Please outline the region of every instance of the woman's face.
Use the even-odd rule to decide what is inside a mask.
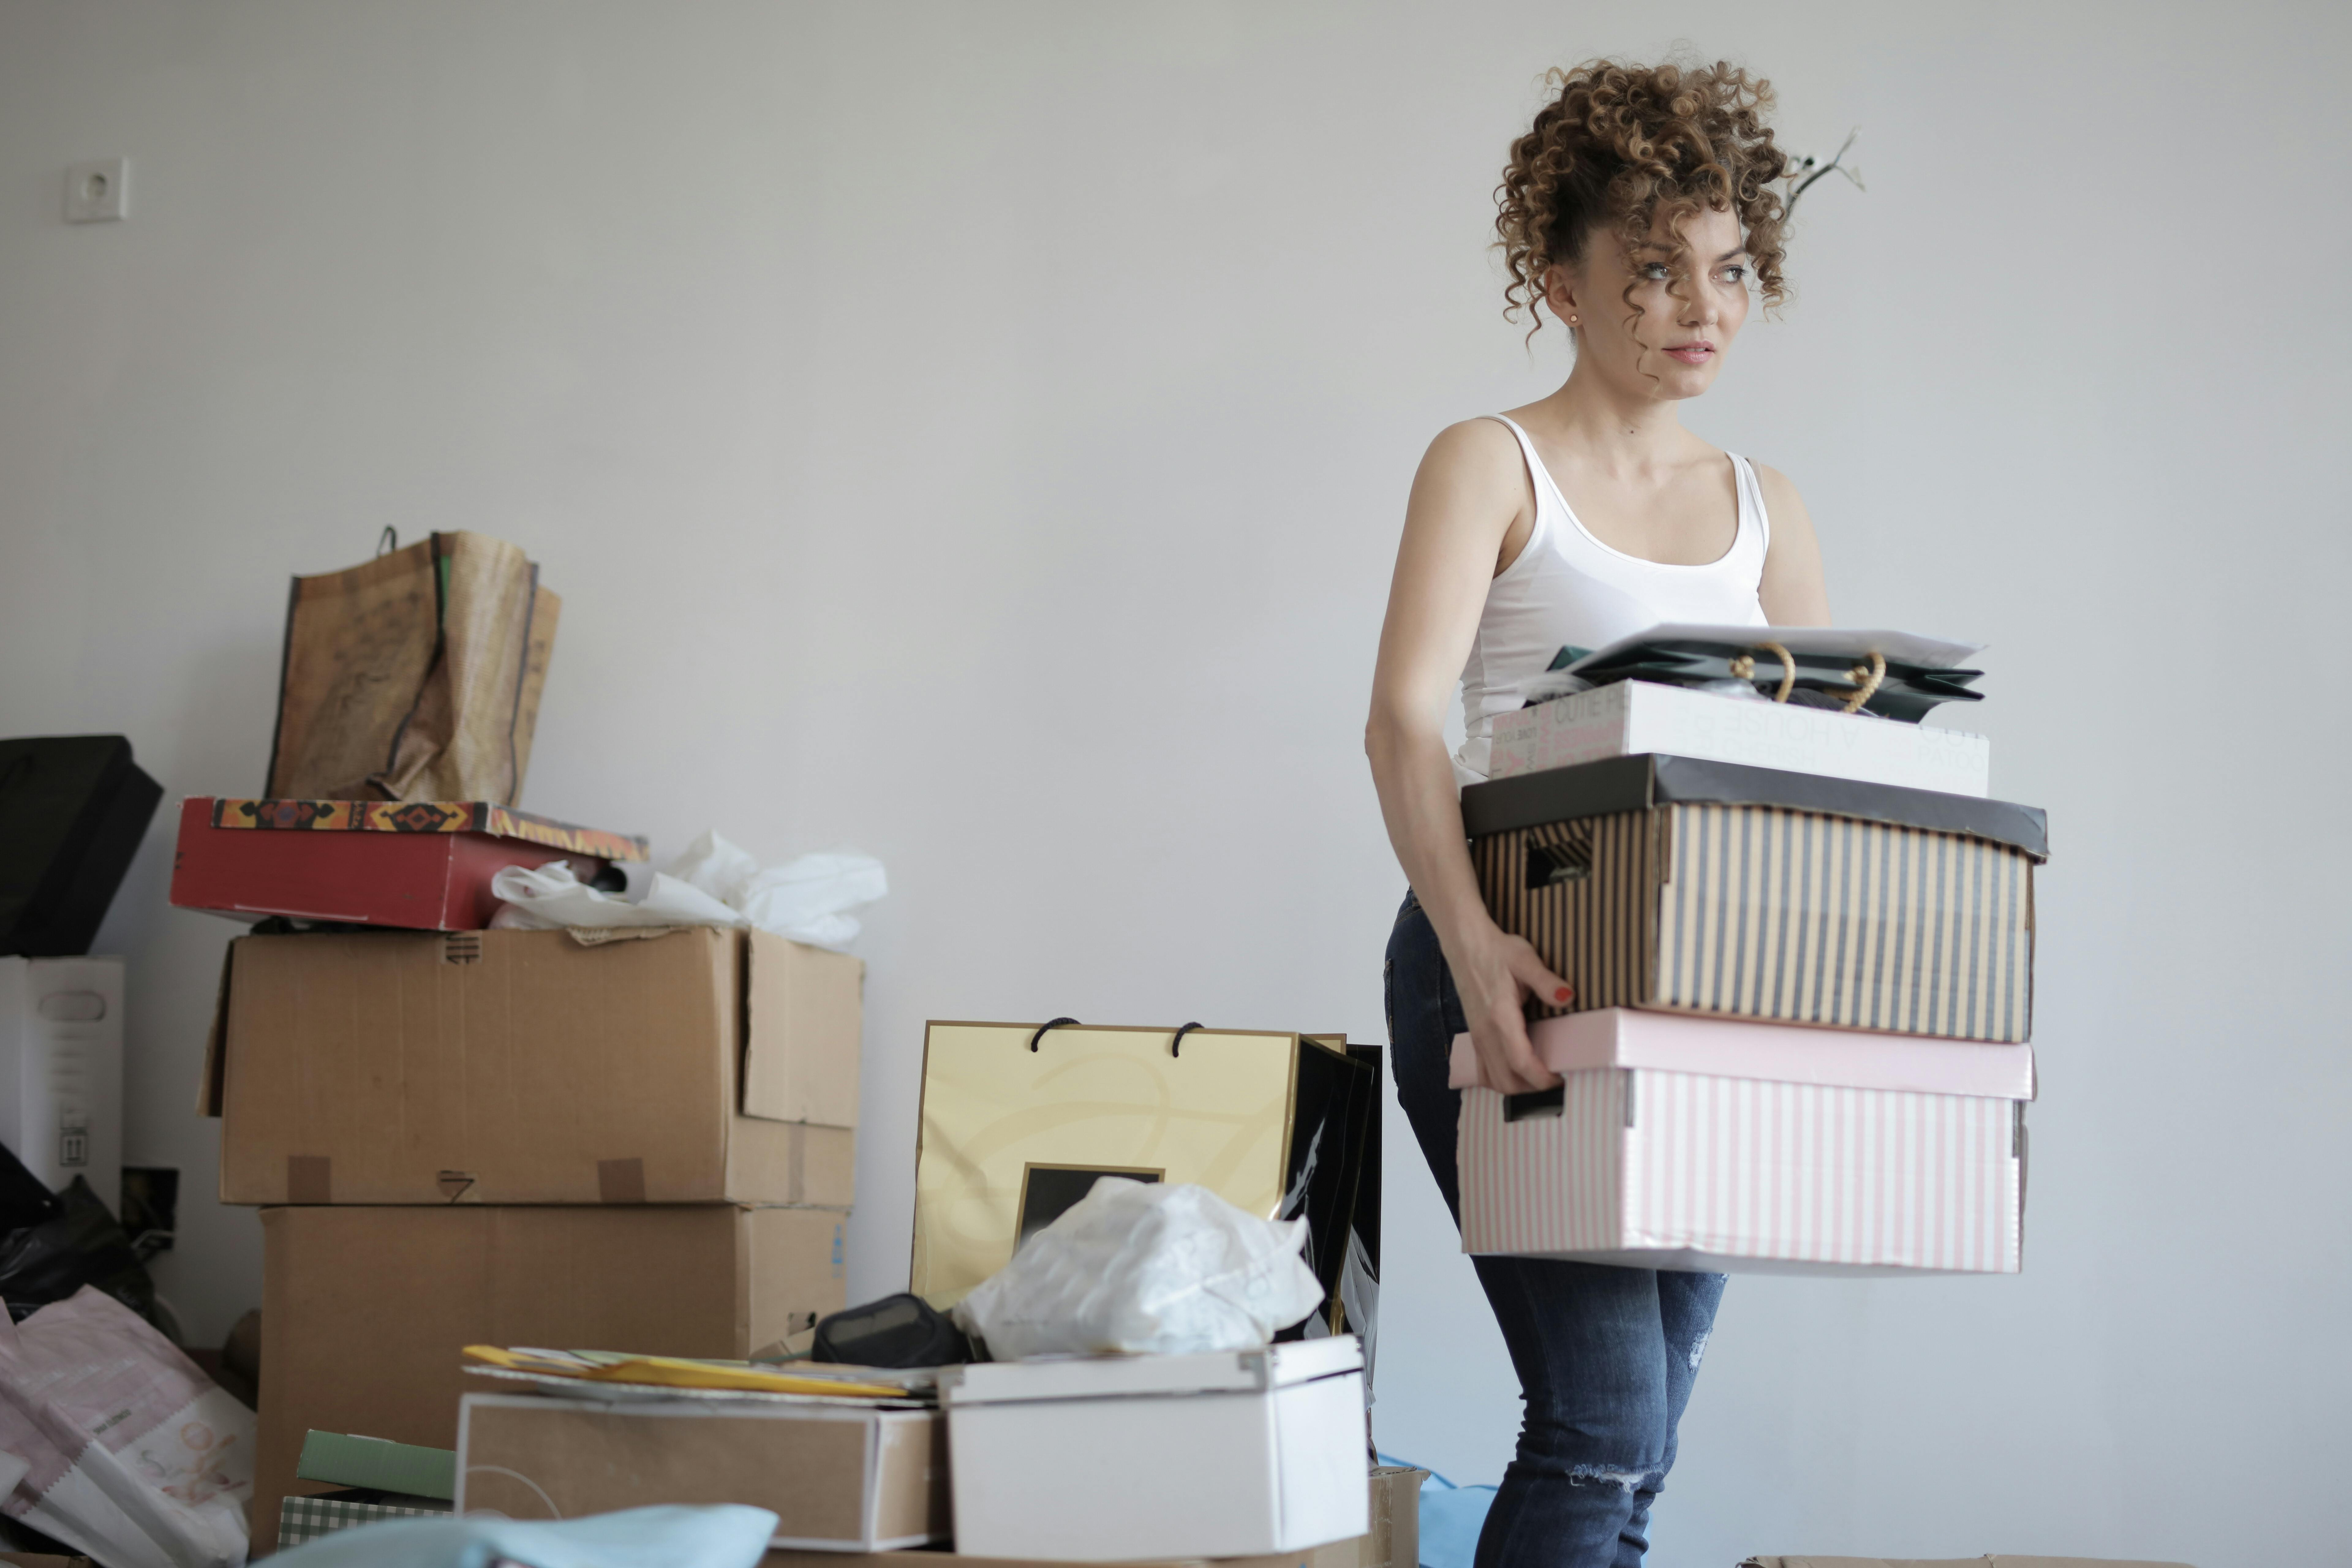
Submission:
[[[1654,220],[1646,241],[1629,256],[1615,232],[1597,226],[1588,237],[1583,258],[1574,268],[1554,266],[1546,275],[1549,305],[1578,335],[1579,362],[1630,395],[1661,400],[1690,398],[1706,392],[1748,311],[1750,268],[1740,226],[1732,213],[1705,207],[1683,219],[1680,246],[1664,216]]]

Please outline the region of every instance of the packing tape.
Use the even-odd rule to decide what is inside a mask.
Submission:
[[[599,1201],[605,1205],[643,1204],[646,1202],[644,1165],[641,1158],[597,1161]]]
[[[292,1205],[327,1205],[331,1203],[331,1158],[324,1155],[289,1155],[286,1160],[287,1202]]]

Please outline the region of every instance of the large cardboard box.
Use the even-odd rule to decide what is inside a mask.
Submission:
[[[651,1505],[739,1503],[767,1509],[779,1515],[773,1544],[845,1552],[894,1550],[950,1538],[946,1423],[938,1410],[874,1408],[744,1398],[607,1401],[473,1392],[463,1399],[458,1446],[459,1513],[488,1511],[517,1520],[542,1520]]]
[[[173,904],[250,921],[272,916],[419,930],[467,931],[487,928],[499,906],[491,880],[505,867],[567,864],[582,882],[591,881],[613,860],[645,860],[648,852],[645,839],[552,821],[493,803],[191,798],[183,804],[171,892]]]
[[[121,1214],[124,961],[118,957],[28,959],[0,957],[0,1139],[31,1173],[53,1190],[62,1190],[77,1176],[85,1177],[110,1211]]]
[[[1790,1273],[2016,1272],[2021,1264],[2025,1157],[2023,1109],[2034,1091],[2032,1047],[1696,1019],[1616,1009],[1538,1022],[1530,1033],[1539,1058],[1563,1077],[1556,1089],[1515,1095],[1464,1086],[1460,1126],[1461,1230],[1464,1251],[1569,1259],[1651,1268]],[[1454,1083],[1476,1085],[1476,1064],[1465,1036],[1454,1041]]]
[[[261,1403],[253,1519],[277,1520],[283,1493],[320,1489],[293,1476],[307,1433],[315,1428],[441,1448],[457,1447],[460,1395],[483,1382],[460,1371],[466,1344],[528,1344],[741,1360],[845,1306],[842,1212],[831,1209],[700,1206],[383,1207],[332,1205],[266,1209]]]
[[[2030,1038],[2033,868],[2047,857],[2046,822],[2039,809],[1984,799],[1660,754],[1643,754],[1471,785],[1461,803],[1485,901],[1499,926],[1526,939],[1577,991],[1567,1010],[1542,1004],[1542,1014],[1627,1006],[2006,1043]]]
[[[1350,1335],[1255,1349],[1187,1355],[1075,1357],[943,1368],[939,1393],[947,1414],[957,1549],[967,1555],[1069,1562],[1244,1556],[1307,1549],[1365,1537],[1370,1526],[1360,1349]]]
[[[1498,715],[1492,721],[1488,777],[1498,779],[1614,757],[1656,752],[1981,797],[1990,795],[1990,742],[1982,735],[1860,714],[1762,700],[1747,700],[1651,681],[1624,680]]]
[[[910,1289],[944,1310],[1006,1264],[1020,1242],[1078,1201],[1102,1175],[1207,1185],[1234,1205],[1264,1216],[1309,1220],[1310,1262],[1331,1296],[1327,1326],[1340,1329],[1354,1215],[1378,1094],[1378,1061],[1352,1055],[1342,1037],[1216,1029],[1091,1026],[1059,1019],[1054,1025],[932,1022],[927,1028],[919,1132]]]
[[[199,1110],[224,1117],[220,1198],[240,1204],[578,1204],[725,1202],[847,1206],[853,1191],[862,969],[859,960],[758,932],[695,928],[587,946],[562,931],[251,936],[231,943]]]

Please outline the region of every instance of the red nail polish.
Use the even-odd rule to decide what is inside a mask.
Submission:
[[[1555,994],[1556,1002],[1565,1002],[1570,999],[1572,993],[1570,988],[1564,986],[1558,989]]]

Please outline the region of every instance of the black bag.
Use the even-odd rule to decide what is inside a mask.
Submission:
[[[120,735],[0,740],[0,955],[74,956],[87,953],[161,799],[162,786],[135,765],[129,741]]]
[[[910,1368],[964,1363],[973,1360],[971,1343],[950,1320],[916,1295],[902,1293],[829,1315],[816,1324],[811,1359],[818,1362],[881,1368]]]
[[[1765,636],[1746,641],[1674,637],[1632,641],[1592,655],[1580,648],[1563,647],[1549,668],[1572,673],[1595,688],[1631,679],[1683,687],[1730,680],[1746,682],[1777,701],[1853,710],[1858,708],[1888,719],[1916,723],[1941,701],[1980,701],[1983,693],[1967,689],[1981,670],[1941,668],[1886,658],[1878,652],[1810,650]],[[1798,635],[1790,632],[1788,643],[1800,643]]]
[[[176,1343],[179,1329],[158,1303],[151,1277],[119,1224],[83,1178],[78,1175],[58,1200],[60,1211],[56,1217],[13,1232],[0,1241],[0,1295],[13,1321],[20,1321],[40,1308],[72,1296],[86,1285],[93,1286],[146,1319]]]

